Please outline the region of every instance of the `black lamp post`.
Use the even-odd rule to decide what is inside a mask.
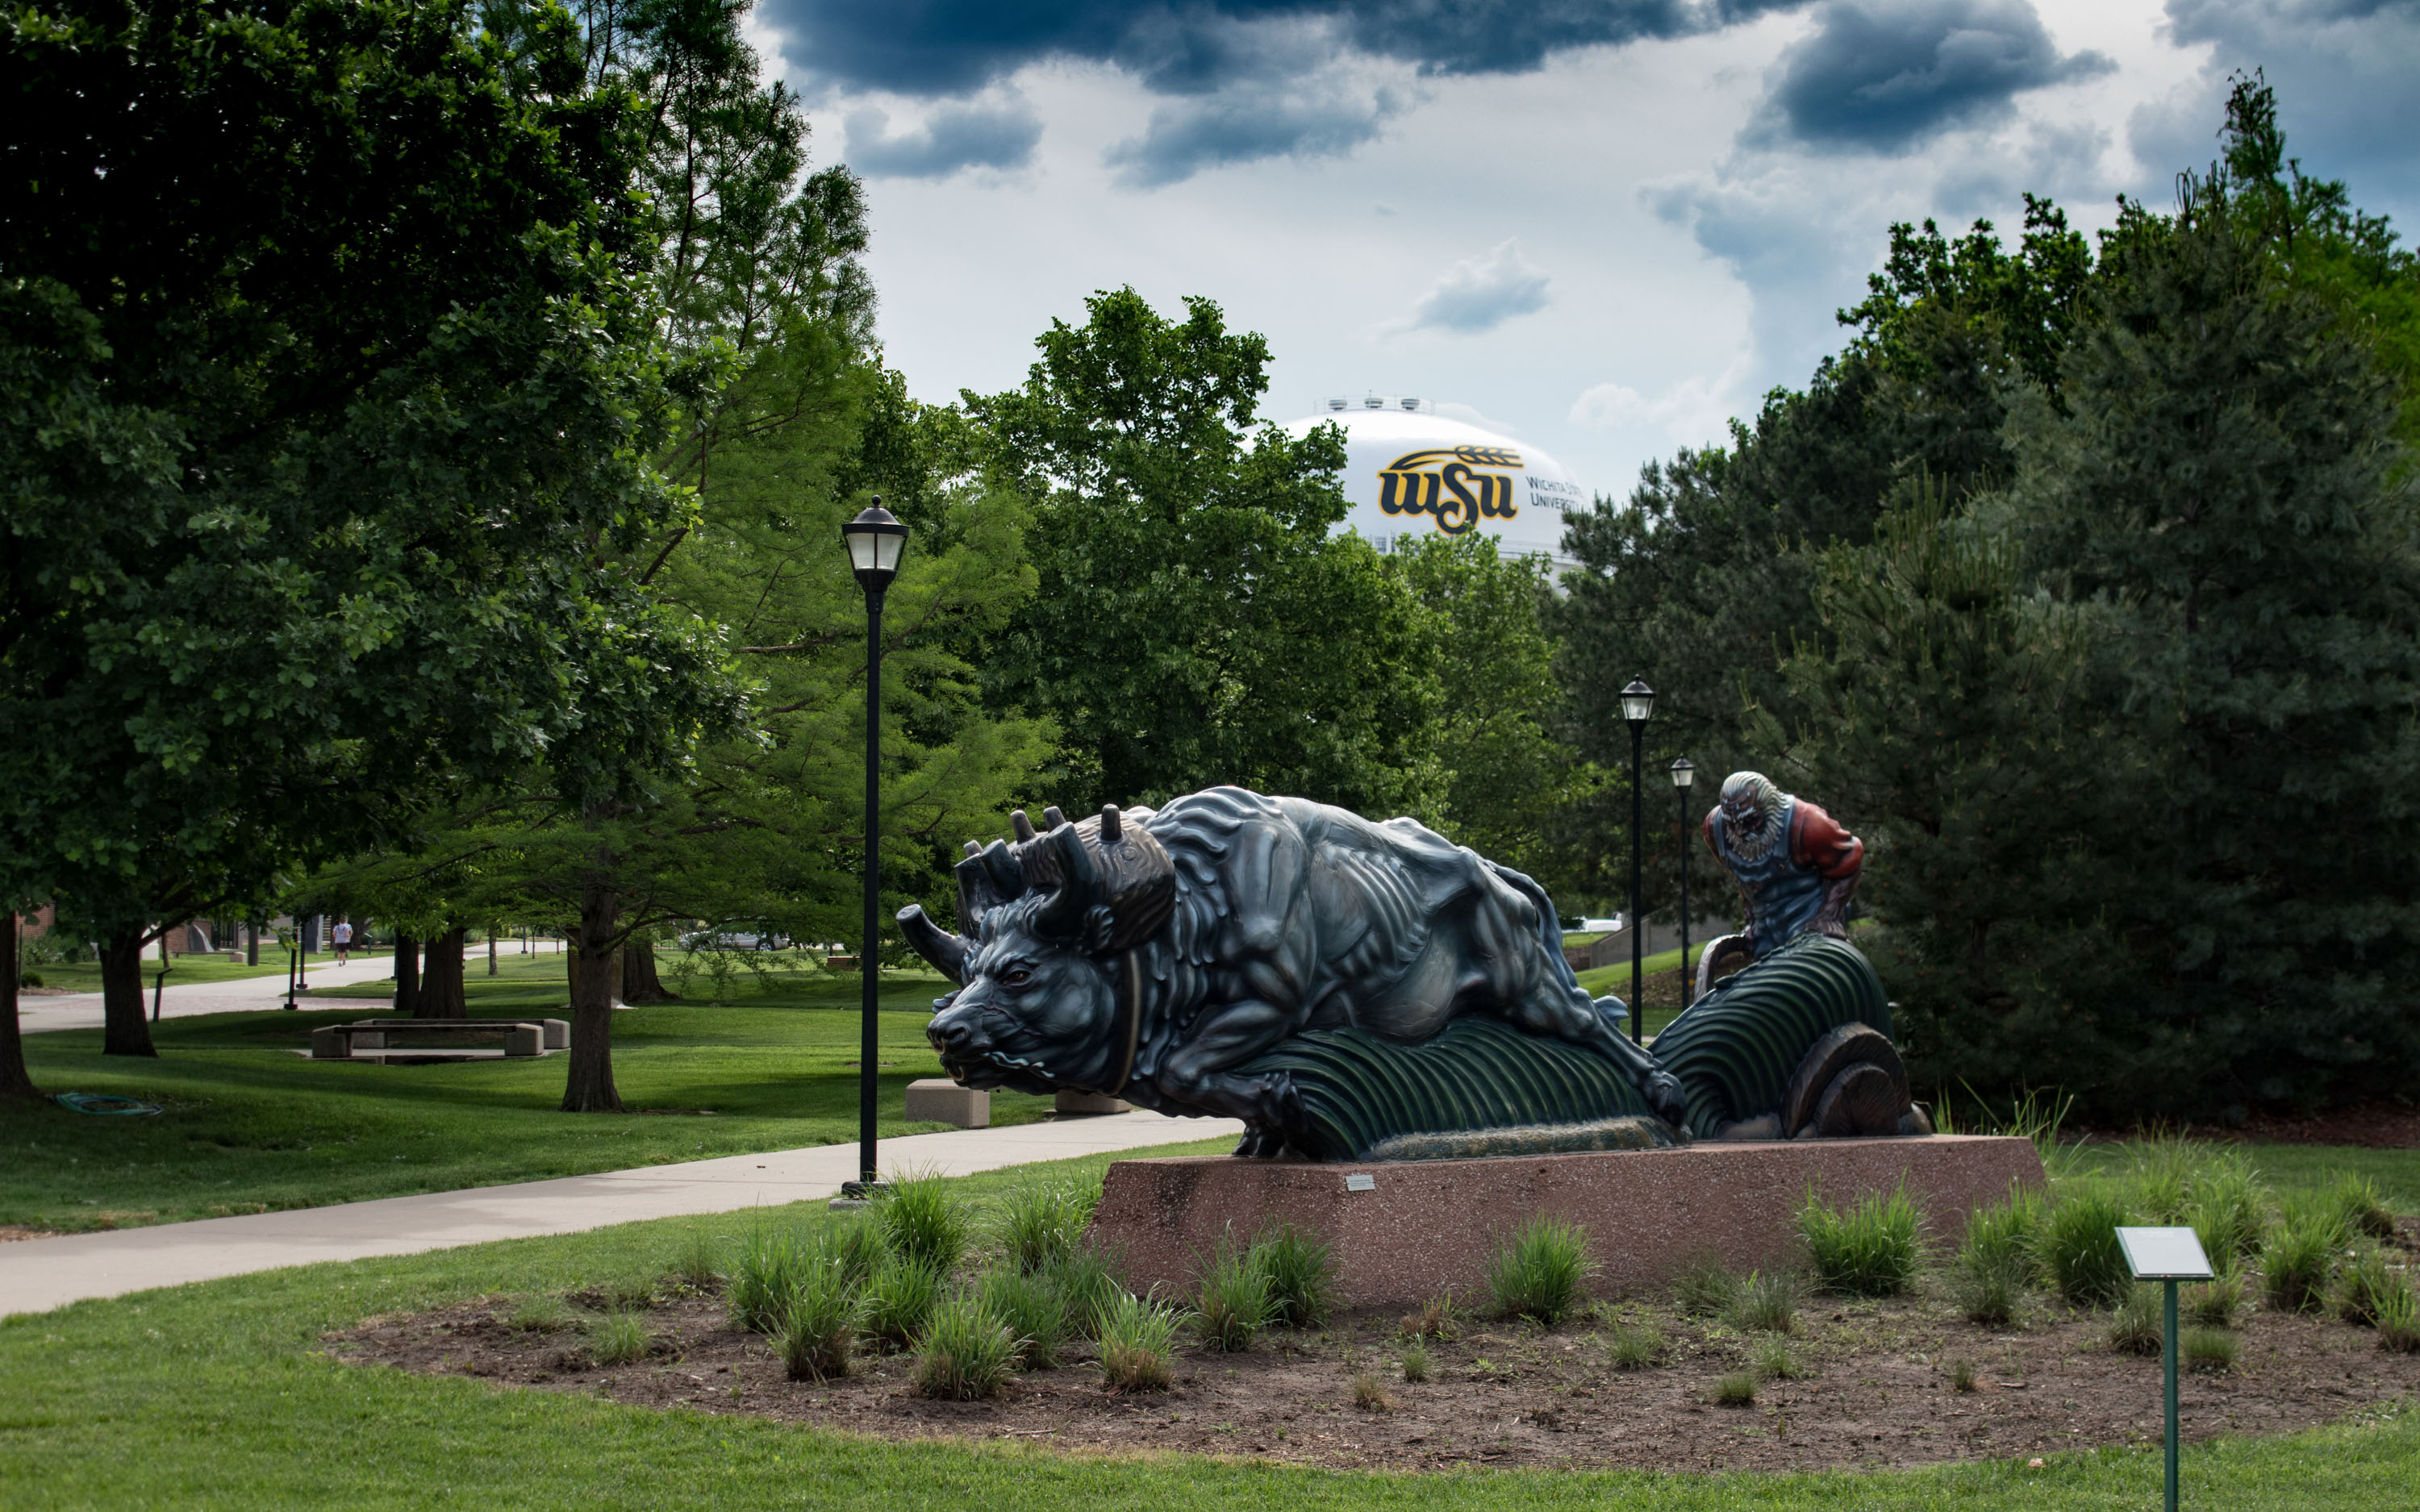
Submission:
[[[1689,960],[1690,920],[1688,895],[1689,860],[1692,845],[1689,795],[1695,774],[1693,763],[1684,756],[1674,759],[1668,770],[1678,796],[1680,809],[1680,895],[1681,1006],[1684,1011],[1690,1005],[1692,976]]]
[[[1641,774],[1643,730],[1652,713],[1654,692],[1641,680],[1636,679],[1620,692],[1621,704],[1633,737],[1632,787],[1633,795],[1631,878],[1628,920],[1633,939],[1632,964],[1631,1026],[1634,1043],[1643,1040],[1643,921],[1640,917],[1641,834],[1643,824],[1643,802]]]
[[[845,1196],[862,1198],[877,1184],[876,1138],[878,1047],[877,940],[879,804],[880,625],[885,591],[897,574],[908,529],[881,506],[877,496],[873,504],[842,527],[854,573],[864,593],[867,619],[865,750],[865,841],[862,944],[859,963],[861,983],[861,1134],[860,1180],[844,1184]]]

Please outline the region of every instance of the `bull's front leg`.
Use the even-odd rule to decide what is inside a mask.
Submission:
[[[1306,1121],[1292,1077],[1280,1073],[1237,1076],[1231,1069],[1249,1061],[1283,1040],[1293,1027],[1293,1013],[1267,1002],[1247,999],[1206,1010],[1191,1027],[1185,1040],[1162,1060],[1156,1079],[1164,1095],[1215,1114],[1243,1119],[1249,1126],[1237,1154],[1275,1157]]]

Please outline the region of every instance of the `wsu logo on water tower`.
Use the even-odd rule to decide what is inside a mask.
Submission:
[[[1511,519],[1517,516],[1512,473],[1523,466],[1519,452],[1509,448],[1476,444],[1408,452],[1379,471],[1379,507],[1389,516],[1431,516],[1436,530],[1449,535],[1467,532],[1482,518]]]

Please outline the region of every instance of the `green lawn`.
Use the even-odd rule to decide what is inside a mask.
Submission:
[[[0,1322],[0,1506],[46,1509],[350,1507],[747,1509],[798,1506],[824,1512],[1057,1512],[1067,1506],[1378,1512],[1591,1512],[1609,1507],[1674,1512],[2019,1512],[2149,1508],[2159,1504],[2159,1458],[2145,1452],[2053,1455],[2041,1471],[2006,1460],[1914,1472],[1785,1475],[1534,1472],[1422,1474],[1338,1473],[1176,1456],[1083,1457],[996,1443],[892,1443],[683,1409],[670,1412],[331,1362],[321,1339],[372,1314],[433,1307],[489,1295],[641,1288],[673,1263],[691,1232],[735,1235],[743,1222],[823,1223],[820,1209],[804,1205],[737,1218],[678,1219],[392,1259],[321,1265],[98,1302]],[[2411,1505],[2420,1478],[2420,1413],[2388,1412],[2295,1437],[2189,1446],[2183,1456],[2187,1505],[2198,1512],[2362,1512]],[[1039,1167],[966,1179],[964,1188],[987,1198]],[[1060,1389],[1084,1389],[1072,1369]]]
[[[0,1115],[0,1222],[75,1230],[354,1200],[852,1140],[857,1136],[858,980],[816,972],[743,995],[728,1006],[652,1005],[614,1015],[615,1083],[629,1109],[713,1110],[714,1117],[570,1116],[557,1112],[566,1063],[563,1057],[420,1067],[315,1062],[297,1056],[313,1026],[370,1016],[373,1011],[319,995],[307,1011],[234,1013],[166,1020],[154,1027],[157,1061],[101,1057],[99,1030],[45,1032],[24,1041],[36,1082],[47,1091],[120,1092],[166,1105],[157,1119],[96,1118],[52,1106]],[[942,980],[900,974],[884,979],[881,1092],[885,1136],[939,1129],[900,1118],[906,1083],[941,1071],[922,1033]],[[470,983],[473,1014],[561,1005],[560,958],[551,985],[537,967]],[[1049,1100],[999,1091],[991,1101],[995,1124],[1029,1122],[1047,1113]]]

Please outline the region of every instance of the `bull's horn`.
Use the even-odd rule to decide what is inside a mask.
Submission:
[[[1121,837],[1121,814],[1118,806],[1109,804],[1104,806],[1101,813],[1100,833],[1101,841],[1105,846],[1117,843]]]
[[[963,842],[963,850],[965,856],[970,858],[980,855],[982,848],[981,843],[973,840],[970,840]]]
[[[933,923],[919,904],[910,904],[899,911],[896,918],[906,942],[921,956],[959,987],[966,986],[965,963],[970,948],[967,941]]]
[[[1055,806],[1046,807],[1044,813],[1044,827],[1046,831],[1057,829],[1066,823],[1063,811]]]
[[[1021,896],[1026,889],[1026,880],[1022,867],[1004,842],[994,841],[981,852],[977,858],[997,898],[1005,901]]]
[[[1051,842],[1057,850],[1061,881],[1057,891],[1034,917],[1034,929],[1047,937],[1067,938],[1078,935],[1097,893],[1098,882],[1095,867],[1074,825],[1052,831]]]
[[[1031,841],[1035,838],[1036,831],[1024,810],[1020,809],[1013,811],[1010,817],[1015,840],[1020,843]]]

